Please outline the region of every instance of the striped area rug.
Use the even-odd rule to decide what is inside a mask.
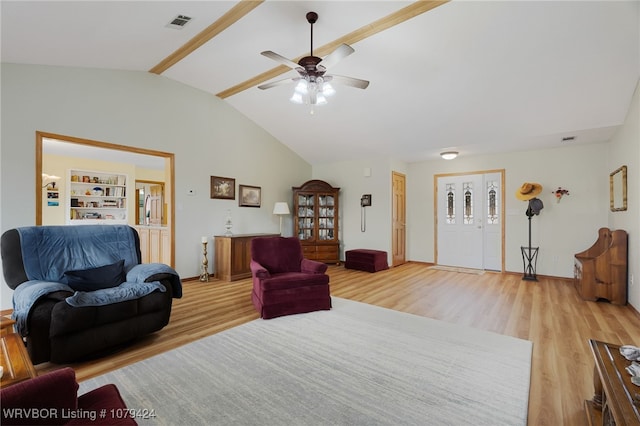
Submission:
[[[81,394],[106,383],[115,383],[139,424],[176,425],[505,425],[526,425],[530,377],[532,342],[337,298],[333,298],[334,309],[267,320],[256,320],[81,383]]]

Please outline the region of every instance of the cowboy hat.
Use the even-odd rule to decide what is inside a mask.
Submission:
[[[537,183],[533,183],[525,182],[521,186],[516,192],[516,198],[521,199],[519,200],[527,201],[535,197],[542,192],[542,185]]]

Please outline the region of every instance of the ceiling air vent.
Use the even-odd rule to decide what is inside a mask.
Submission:
[[[171,22],[167,24],[167,27],[177,29],[182,29],[192,18],[185,15],[177,15]]]
[[[575,140],[577,138],[574,136],[567,136],[562,138],[562,142],[570,142]]]

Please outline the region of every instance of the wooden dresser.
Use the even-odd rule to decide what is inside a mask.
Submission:
[[[250,277],[251,275],[250,265],[251,257],[251,239],[258,237],[270,237],[279,236],[279,234],[240,234],[228,236],[222,235],[214,236],[214,273],[216,278],[226,281],[233,281]]]
[[[627,232],[623,230],[612,231],[607,228],[601,228],[598,232],[598,239],[590,248],[582,252],[575,254],[574,269],[574,283],[579,294],[584,300],[595,301],[599,299],[605,299],[614,304],[623,305],[627,304]]]
[[[592,399],[585,401],[585,409],[587,417],[587,422],[590,426],[597,425],[640,425],[640,387],[632,384],[630,374],[624,369],[632,363],[626,359],[619,353],[619,346],[590,339],[589,343],[595,361],[594,376],[594,384],[595,392]]]

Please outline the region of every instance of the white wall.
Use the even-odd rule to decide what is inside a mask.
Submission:
[[[340,187],[340,228],[339,233],[341,253],[340,257],[344,260],[344,252],[348,250],[362,248],[387,251],[388,261],[391,265],[391,189],[391,171],[405,173],[406,164],[386,159],[366,159],[368,160],[348,161],[313,166],[313,178],[323,180],[334,186]],[[372,206],[364,208],[364,215],[360,204],[360,200],[363,194],[372,194]],[[370,176],[365,176],[365,169],[370,170]]]
[[[183,277],[198,276],[201,257],[201,236],[223,233],[227,209],[231,209],[235,233],[279,232],[279,219],[272,214],[273,204],[281,200],[291,200],[291,186],[311,179],[311,166],[259,127],[217,97],[151,73],[26,65],[1,64],[1,173],[0,178],[1,233],[13,227],[35,225],[35,131],[41,131],[118,144],[175,153],[176,229],[176,269]],[[262,208],[239,208],[237,200],[211,200],[209,184],[211,175],[236,178],[236,183],[262,187]],[[11,290],[3,283],[0,287],[0,308],[11,307]],[[290,234],[291,220],[289,216],[283,225]],[[186,195],[189,189],[195,190],[195,196]]]
[[[629,293],[628,300],[638,311],[640,308],[640,180],[640,81],[637,86],[624,124],[613,137],[610,146],[609,173],[623,165],[627,165],[628,181],[628,210],[623,212],[608,212],[609,225],[610,229],[625,229],[628,233],[628,254],[629,278],[633,277],[633,284],[629,283],[628,291]]]
[[[341,256],[344,260],[344,251],[356,248],[368,248],[384,250],[391,254],[391,170],[405,173],[407,177],[407,259],[413,261],[434,262],[434,174],[476,172],[486,170],[505,169],[505,270],[523,274],[523,264],[520,247],[528,245],[528,220],[525,214],[527,203],[516,199],[514,194],[522,183],[529,181],[541,183],[544,189],[539,197],[545,206],[541,214],[532,218],[532,245],[540,247],[536,273],[542,275],[573,277],[573,255],[591,245],[597,237],[597,230],[608,223],[609,190],[608,179],[610,171],[607,159],[610,151],[608,142],[584,145],[576,144],[553,149],[482,156],[467,158],[461,156],[452,161],[438,160],[407,164],[387,159],[361,160],[313,166],[313,178],[325,180],[335,186],[341,187],[341,219],[340,226]],[[366,209],[366,232],[360,232],[361,217],[360,198],[363,193],[372,193],[374,206]],[[558,204],[553,192],[559,185],[571,191]],[[364,168],[371,168],[371,177],[364,177]]]
[[[486,170],[505,169],[505,270],[516,272],[524,272],[520,246],[528,246],[528,219],[525,213],[528,204],[515,198],[515,193],[524,182],[538,182],[544,187],[538,198],[545,204],[541,214],[532,218],[532,245],[540,247],[536,272],[541,275],[573,277],[573,254],[591,246],[597,235],[597,230],[607,224],[607,210],[609,201],[607,164],[608,144],[577,145],[545,150],[483,156],[468,158],[463,156],[451,161],[440,160],[409,164],[410,182],[408,186],[408,221],[410,229],[408,254],[411,260],[434,262],[434,175],[445,173],[474,172]],[[571,193],[558,204],[552,192],[560,185]]]

